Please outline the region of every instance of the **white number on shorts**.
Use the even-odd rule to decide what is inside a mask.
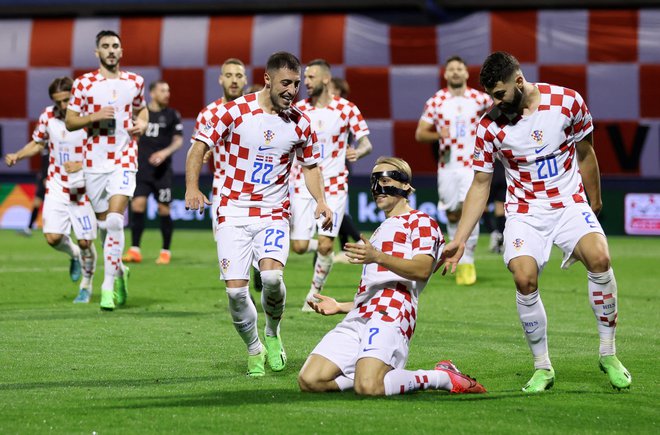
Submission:
[[[269,185],[271,183],[267,178],[273,170],[273,165],[271,164],[255,161],[253,167],[253,171],[251,179],[252,183]],[[264,171],[262,175],[259,175],[262,170]]]
[[[165,203],[170,202],[171,200],[171,190],[170,188],[166,188],[164,189],[159,189],[158,194],[158,202]]]
[[[264,246],[274,246],[278,248],[282,249],[283,247],[281,240],[285,235],[284,231],[278,229],[274,229],[266,229],[266,237],[264,242]],[[274,242],[271,238],[275,237]]]

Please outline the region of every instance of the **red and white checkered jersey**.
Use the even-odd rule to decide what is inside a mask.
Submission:
[[[547,209],[562,208],[570,204],[587,202],[576,158],[576,143],[582,140],[593,130],[592,117],[581,95],[573,90],[559,86],[542,83],[535,84],[542,95],[538,109],[529,116],[507,115],[494,106],[480,121],[477,132],[473,168],[478,171],[493,172],[493,160],[496,156],[501,160],[505,169],[507,185],[506,213],[528,213],[531,207]]]
[[[373,262],[364,266],[357,294],[354,299],[355,308],[346,316],[372,318],[397,324],[405,336],[410,339],[414,332],[416,322],[418,298],[428,281],[414,281],[403,277]],[[436,221],[426,214],[417,210],[412,210],[402,215],[388,218],[378,227],[369,241],[375,248],[386,254],[410,260],[417,255],[424,254],[431,255],[437,262],[444,239]]]
[[[222,144],[226,158],[220,193],[221,198],[218,213],[218,225],[247,225],[267,220],[288,220],[290,216],[289,189],[289,175],[294,157],[305,167],[320,163],[319,147],[308,117],[295,107],[277,114],[266,113],[259,105],[257,94],[249,94],[221,106],[206,124],[200,129],[195,138],[212,147]]]
[[[472,157],[478,121],[492,103],[491,98],[486,94],[471,88],[467,87],[463,95],[454,97],[448,88],[441,89],[426,101],[421,120],[435,126],[437,133],[444,127],[449,129],[449,137],[439,140],[439,149],[440,153],[439,168],[448,168],[452,169],[472,166]]]
[[[67,194],[72,202],[83,202],[85,198],[84,178],[82,170],[68,174],[63,165],[66,161],[83,162],[83,148],[87,134],[84,130],[68,131],[65,126],[64,115],[54,106],[48,106],[41,114],[32,135],[32,139],[38,143],[47,144],[49,152],[49,163],[47,173],[47,191]]]
[[[221,184],[221,180],[224,173],[224,163],[226,158],[224,152],[224,146],[221,140],[211,148],[213,157],[213,169],[212,196],[214,197],[218,195]],[[225,99],[222,97],[209,104],[199,112],[196,119],[193,133],[191,137],[191,144],[194,143],[196,136],[200,129],[208,123],[218,110],[221,105],[225,104]]]
[[[133,112],[145,107],[144,90],[144,79],[139,75],[121,70],[117,79],[107,79],[101,75],[100,70],[84,74],[74,81],[68,108],[85,116],[99,111],[102,107],[113,106],[115,111],[114,119],[94,122],[87,130],[87,139],[84,151],[84,171],[92,173],[102,173],[111,172],[117,164],[128,170],[137,171],[137,143],[134,138],[129,135],[127,130],[133,126]]]
[[[322,108],[314,107],[309,99],[299,101],[296,105],[308,115],[312,123],[312,127],[318,138],[322,160],[320,165],[324,178],[325,191],[326,195],[337,195],[339,191],[347,192],[347,184],[348,170],[346,166],[346,150],[349,143],[349,135],[353,136],[356,141],[369,134],[369,129],[358,107],[353,103],[336,95],[327,106]],[[311,195],[307,189],[302,172],[298,168],[293,179],[294,194],[311,199]]]

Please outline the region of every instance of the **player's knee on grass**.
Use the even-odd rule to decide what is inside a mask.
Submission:
[[[62,234],[49,233],[45,233],[44,235],[46,239],[48,244],[53,247],[58,245],[61,241],[63,236]]]
[[[279,293],[282,280],[283,272],[280,270],[262,270],[260,274],[264,291],[268,293],[275,291]]]
[[[310,370],[305,367],[303,367],[298,375],[298,383],[299,387],[302,392],[318,392],[322,391],[318,388],[318,380]]]
[[[108,213],[105,221],[107,230],[110,231],[123,231],[124,218],[122,214],[116,213]]]
[[[385,394],[385,389],[383,379],[371,373],[367,374],[362,374],[358,375],[356,372],[355,380],[354,389],[357,395],[381,396]]]
[[[291,243],[291,247],[293,251],[297,254],[303,254],[307,252],[308,244],[309,246],[309,241],[307,240],[292,240]]]

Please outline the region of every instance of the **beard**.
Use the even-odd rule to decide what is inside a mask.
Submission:
[[[323,84],[321,84],[319,85],[312,88],[312,89],[308,94],[309,97],[317,97],[321,95],[323,91]]]
[[[100,58],[100,62],[102,66],[106,69],[111,71],[118,68],[119,62],[119,58],[115,57],[111,59],[105,58],[106,59]]]
[[[464,86],[465,84],[465,82],[460,80],[454,81],[452,81],[448,80],[447,82],[449,87],[453,89],[458,89]]]
[[[498,106],[501,111],[510,114],[518,113],[521,105],[523,94],[521,90],[514,86],[514,93],[513,98],[511,102],[502,103]]]
[[[277,93],[271,88],[269,93],[272,104],[276,111],[283,111],[288,109],[291,107],[291,103],[287,105],[287,100],[285,100]]]

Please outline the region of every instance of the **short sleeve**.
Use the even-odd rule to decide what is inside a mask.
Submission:
[[[81,77],[75,79],[72,86],[71,95],[68,105],[67,109],[78,113],[82,113],[86,106],[86,100],[84,92],[84,87],[81,81]]]
[[[41,143],[47,143],[49,138],[48,131],[48,122],[50,118],[48,111],[49,110],[45,110],[40,116],[34,130],[32,135],[32,139],[36,142]]]
[[[367,124],[362,115],[359,109],[355,104],[351,103],[350,105],[349,118],[348,118],[350,130],[351,133],[356,140],[359,140],[363,137],[368,136],[370,132],[368,128]]]
[[[477,127],[473,157],[473,162],[472,166],[475,171],[493,173],[494,153],[495,148],[493,142],[495,137],[489,129],[489,126],[493,123],[486,114],[480,121]]]
[[[575,98],[571,110],[571,118],[573,129],[575,142],[579,142],[585,138],[593,129],[592,116],[581,95],[577,92],[575,92]]]
[[[443,240],[439,227],[436,221],[426,214],[421,213],[416,215],[410,223],[410,235],[412,246],[412,256],[423,254],[431,255],[434,259],[438,259],[439,250]]]

